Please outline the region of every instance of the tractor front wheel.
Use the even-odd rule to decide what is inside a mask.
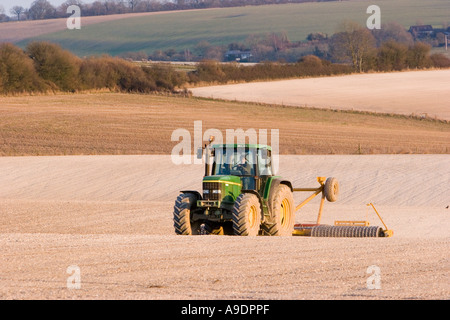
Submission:
[[[246,236],[257,236],[259,233],[261,221],[261,209],[259,200],[257,196],[253,194],[249,193],[245,193],[238,196],[234,205],[232,213],[233,231],[235,235]]]
[[[177,198],[175,202],[174,209],[174,214],[173,219],[174,223],[175,233],[179,235],[194,235],[199,234],[198,230],[199,228],[198,223],[191,223],[191,211],[196,204],[197,197],[193,194],[180,194]]]

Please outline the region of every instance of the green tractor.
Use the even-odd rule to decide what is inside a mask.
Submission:
[[[279,236],[291,236],[294,229],[295,217],[294,213],[293,188],[291,182],[273,174],[272,166],[271,146],[251,144],[218,144],[212,145],[211,142],[203,148],[198,148],[197,157],[201,159],[205,154],[205,174],[203,180],[203,192],[193,191],[182,191],[176,200],[174,208],[174,226],[176,234],[183,235],[210,234],[222,234],[246,236],[266,235]]]

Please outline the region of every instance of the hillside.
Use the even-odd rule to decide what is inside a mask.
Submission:
[[[33,40],[40,36],[44,36],[57,32],[67,30],[66,19],[64,18],[59,18],[55,19],[20,21],[20,23],[16,22],[0,23],[0,42],[9,42],[16,43],[26,39],[29,39],[27,41]],[[110,15],[82,17],[82,26],[84,27],[95,24],[111,21],[115,21],[130,18],[134,19],[139,17],[151,15],[166,14],[173,13],[175,12],[151,12],[147,13],[119,14]]]
[[[106,53],[114,55],[132,51],[143,51],[150,53],[156,50],[165,50],[171,48],[180,51],[187,49],[193,50],[200,41],[207,41],[213,45],[223,45],[244,40],[250,35],[285,32],[291,41],[303,41],[310,32],[334,33],[338,25],[344,20],[355,20],[364,25],[369,16],[366,12],[368,5],[375,3],[363,1],[346,1],[344,2],[329,2],[243,7],[185,11],[153,14],[139,14],[119,17],[113,20],[92,24],[82,22],[81,30],[56,30],[47,34],[33,35],[17,43],[23,46],[31,40],[47,40],[56,42],[81,56]],[[440,26],[448,21],[450,10],[447,0],[433,0],[425,2],[418,0],[407,1],[403,0],[394,1],[383,0],[375,2],[382,9],[382,23],[397,22],[406,28],[419,22]],[[19,34],[15,36],[14,28],[3,34],[0,39],[11,38],[23,39],[23,24],[17,24]],[[94,21],[96,17],[89,17]],[[47,23],[54,23],[49,19]]]

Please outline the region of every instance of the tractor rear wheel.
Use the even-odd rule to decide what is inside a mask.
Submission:
[[[248,192],[243,194],[239,195],[235,202],[232,213],[233,231],[235,235],[246,236],[257,236],[259,233],[261,221],[261,209],[259,200],[257,196]]]
[[[191,223],[191,211],[196,204],[197,198],[194,194],[180,194],[177,198],[175,202],[174,209],[174,214],[173,219],[174,223],[175,233],[179,235],[194,235],[199,233],[198,231],[199,227],[198,223]]]
[[[294,206],[293,195],[291,190],[287,185],[280,184],[277,189],[273,198],[272,207],[272,217],[268,223],[264,224],[263,229],[266,233],[272,236],[291,236],[294,229],[295,218],[294,211]]]

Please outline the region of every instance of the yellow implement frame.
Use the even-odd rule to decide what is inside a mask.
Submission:
[[[367,221],[335,221],[334,224],[336,226],[368,226],[371,224]]]
[[[370,203],[366,205],[369,206],[371,206],[374,210],[377,215],[382,223],[385,229],[383,231],[385,235],[385,237],[389,237],[393,236],[393,230],[388,229],[388,228],[384,222],[380,215],[373,204],[374,203]]]
[[[293,188],[294,193],[295,192],[314,192],[314,193],[298,205],[296,206],[295,211],[297,211],[305,205],[319,194],[322,193],[321,199],[318,216],[317,219],[317,224],[320,224],[321,217],[322,215],[323,207],[325,199],[325,195],[323,191],[324,189],[324,184],[326,180],[326,177],[317,177],[317,181],[320,183],[320,187],[314,188]]]

